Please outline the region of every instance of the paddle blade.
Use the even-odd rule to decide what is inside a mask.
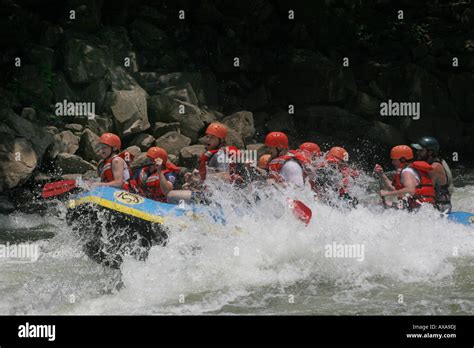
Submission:
[[[62,180],[64,181],[60,181],[46,184],[43,188],[42,193],[42,197],[45,198],[49,198],[51,197],[58,196],[67,192],[68,192],[77,187],[76,182],[75,180]]]
[[[302,202],[298,200],[290,200],[290,206],[292,209],[295,216],[302,221],[307,225],[308,225],[311,220],[312,216],[312,212],[310,208]]]

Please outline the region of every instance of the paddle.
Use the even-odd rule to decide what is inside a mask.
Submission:
[[[47,198],[49,198],[61,195],[70,191],[78,187],[76,181],[77,180],[63,180],[57,182],[49,183],[44,186],[42,190],[42,197],[46,199]]]
[[[292,208],[293,212],[296,217],[302,221],[307,225],[308,225],[311,220],[312,216],[312,212],[310,208],[301,201],[298,200],[288,199],[289,203],[289,207]]]
[[[301,201],[288,198],[288,202],[289,206],[292,210],[295,216],[307,225],[308,225],[312,217],[312,212],[310,208],[304,203]],[[277,189],[280,193],[284,193],[274,184],[272,186]]]

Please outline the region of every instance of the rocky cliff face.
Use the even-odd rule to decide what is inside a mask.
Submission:
[[[0,79],[0,192],[60,175],[92,173],[98,161],[93,150],[100,132],[113,131],[122,137],[126,146],[136,146],[137,156],[154,144],[165,147],[180,165],[191,167],[202,149],[201,140],[206,126],[217,119],[231,127],[228,142],[241,147],[262,142],[267,131],[287,131],[294,146],[305,141],[316,141],[325,149],[335,144],[347,146],[355,159],[369,164],[375,156],[386,157],[390,146],[411,141],[422,135],[434,135],[440,139],[445,154],[459,153],[460,163],[467,164],[474,153],[474,12],[469,2],[395,1],[386,0],[350,1],[272,1],[268,0],[214,1],[130,1],[60,0],[28,1],[2,0]],[[420,103],[420,117],[380,116],[381,103],[390,101]]]

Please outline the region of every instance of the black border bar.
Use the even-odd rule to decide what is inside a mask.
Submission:
[[[379,344],[421,346],[432,346],[437,345],[474,347],[474,317],[470,316],[366,316],[362,317],[344,316],[1,316],[0,321],[0,344],[1,348],[19,345],[58,345],[63,344],[112,345],[175,344],[195,345],[203,344],[207,345],[212,344],[226,345],[231,344],[282,344],[292,346],[299,344],[345,344],[349,345],[360,344]],[[46,338],[18,338],[19,326],[28,323],[38,325],[55,325],[55,340],[51,342]],[[456,338],[407,338],[407,334],[452,334],[456,333]]]

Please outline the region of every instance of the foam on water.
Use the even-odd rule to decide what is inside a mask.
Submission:
[[[96,297],[107,285],[113,272],[103,268],[86,258],[77,242],[64,220],[60,210],[58,216],[41,216],[33,214],[16,213],[9,215],[0,215],[1,232],[27,231],[33,238],[35,233],[46,230],[55,234],[54,238],[32,242],[23,242],[37,245],[39,249],[39,259],[35,262],[12,262],[8,260],[0,260],[0,314],[29,314],[66,313],[70,311],[73,302],[86,298]]]
[[[356,294],[386,287],[385,283],[416,284],[420,283],[435,286],[452,278],[456,269],[456,261],[474,257],[474,234],[471,228],[449,222],[439,217],[439,213],[428,207],[417,214],[360,207],[354,210],[336,209],[315,202],[308,191],[298,193],[298,197],[309,205],[313,211],[313,219],[308,227],[297,221],[281,199],[267,198],[263,194],[258,204],[251,207],[252,214],[241,213],[245,208],[238,206],[231,190],[227,189],[222,196],[216,195],[229,223],[225,226],[217,226],[208,222],[188,222],[185,228],[177,224],[171,227],[170,241],[166,247],[153,246],[146,263],[127,259],[121,268],[124,287],[119,293],[83,302],[74,308],[74,313],[210,313],[223,311],[226,306],[245,303],[255,293],[263,289],[272,296],[280,296],[287,288],[299,283],[308,290],[315,284],[330,284],[336,293],[332,300],[337,301]],[[325,246],[334,244],[363,244],[365,252],[363,262],[352,258],[326,258]],[[254,306],[260,299],[254,298],[248,306]],[[309,311],[314,314],[320,313],[317,307]],[[465,204],[472,202],[470,191]],[[288,197],[294,196],[294,192],[287,192]]]
[[[452,199],[453,205],[453,210],[470,212],[474,212],[474,186],[466,186],[464,187],[460,187],[455,189]]]
[[[470,314],[474,313],[474,296],[472,292],[474,255],[474,232],[471,228],[441,219],[437,212],[427,207],[416,214],[382,209],[376,206],[380,198],[366,192],[372,184],[372,191],[378,185],[362,174],[355,192],[362,202],[357,209],[335,208],[315,202],[310,191],[259,189],[259,202],[250,204],[255,192],[236,191],[227,186],[215,192],[214,197],[225,215],[227,223],[224,227],[206,219],[196,221],[188,219],[170,220],[170,237],[166,247],[153,246],[146,263],[127,258],[119,271],[104,268],[88,259],[81,250],[81,246],[64,220],[64,208],[47,217],[17,213],[8,216],[0,215],[1,231],[30,230],[30,234],[37,230],[55,232],[55,238],[36,242],[41,250],[39,261],[26,264],[0,263],[0,314],[193,314],[212,313],[239,314]],[[364,246],[363,260],[327,257],[326,248],[334,243]],[[297,220],[287,205],[285,197],[301,199],[313,210],[312,222],[307,226]],[[454,210],[473,211],[474,185],[457,188],[453,197]],[[397,303],[398,294],[405,294],[407,304]],[[289,302],[291,296],[297,297],[295,303]]]

